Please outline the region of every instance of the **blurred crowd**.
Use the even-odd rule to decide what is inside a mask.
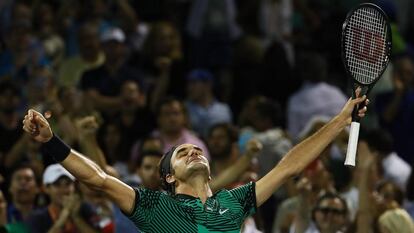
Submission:
[[[22,117],[29,107],[45,114],[54,130],[63,140],[96,162],[104,170],[131,185],[161,190],[157,165],[162,155],[173,146],[184,142],[197,144],[211,163],[212,189],[230,188],[259,179],[277,164],[290,148],[320,128],[343,107],[351,92],[341,58],[340,44],[342,24],[348,11],[362,1],[355,0],[76,0],[0,0],[0,19],[0,232],[68,233],[81,232],[126,233],[139,231],[104,195],[76,181],[72,175],[50,158],[42,156],[41,145],[22,132]],[[344,131],[332,145],[299,176],[291,180],[271,197],[244,226],[243,232],[287,232],[326,233],[349,232],[414,233],[414,176],[412,170],[414,159],[414,17],[414,2],[409,0],[374,0],[387,14],[391,21],[393,44],[391,64],[370,95],[369,115],[362,122],[356,168],[343,166],[349,132]]]

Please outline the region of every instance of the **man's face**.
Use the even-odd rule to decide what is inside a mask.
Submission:
[[[175,102],[168,103],[161,107],[159,116],[158,117],[158,121],[159,127],[162,131],[169,132],[173,132],[175,133],[182,130],[184,128],[185,124],[185,116],[184,111],[182,105],[177,101],[173,101]]]
[[[232,145],[228,135],[225,129],[218,127],[220,128],[215,128],[211,133],[207,141],[209,151],[213,159],[222,159],[227,158],[230,154]]]
[[[210,83],[206,81],[194,80],[190,80],[188,81],[187,82],[187,94],[189,99],[193,101],[198,101],[200,100],[209,93],[211,89],[211,85]]]
[[[346,222],[346,215],[345,208],[342,203],[340,199],[336,198],[327,198],[322,200],[319,205],[316,209],[315,216],[315,220],[317,225],[321,232],[332,232],[332,233],[336,232],[343,227]]]
[[[28,168],[24,168],[18,170],[13,173],[11,180],[9,191],[13,199],[13,202],[18,203],[25,204],[34,203],[35,198],[38,192],[38,189],[35,178],[35,175],[32,169]]]
[[[122,85],[121,92],[121,96],[124,110],[129,110],[133,111],[139,107],[139,103],[144,100],[139,99],[143,98],[142,93],[140,90],[139,86],[136,82],[132,81],[127,81]]]
[[[208,161],[203,154],[203,151],[199,147],[192,144],[183,144],[178,146],[174,152],[171,158],[171,166],[173,171],[173,175],[176,180],[184,182],[195,175],[202,174],[208,179],[210,174],[210,169]]]
[[[414,65],[412,61],[410,59],[406,58],[400,61],[400,77],[404,83],[404,84],[412,87],[413,85],[414,87]]]
[[[49,196],[52,204],[62,207],[63,205],[64,198],[74,193],[75,191],[75,185],[73,181],[67,177],[63,176],[58,179],[58,180],[51,184],[46,186],[46,192]]]
[[[94,57],[100,50],[100,44],[98,36],[97,30],[91,26],[83,28],[82,28],[78,36],[79,49],[82,56],[89,58]]]
[[[175,44],[175,35],[174,30],[170,26],[164,25],[160,27],[159,26],[159,31],[157,31],[154,43],[155,45],[155,54],[158,56],[168,56],[174,48]]]
[[[160,186],[160,177],[158,171],[158,164],[161,158],[157,156],[148,155],[144,157],[140,166],[138,169],[138,173],[141,179],[142,179],[142,183],[144,187],[154,190],[158,190]]]
[[[106,57],[106,63],[118,62],[116,61],[121,60],[122,60],[125,54],[125,45],[122,43],[117,41],[111,40],[113,41],[104,42],[102,45],[102,47]]]

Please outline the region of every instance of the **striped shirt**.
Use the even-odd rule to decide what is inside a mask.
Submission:
[[[221,190],[208,198],[204,204],[198,198],[183,194],[171,195],[158,191],[154,191],[143,188],[135,188],[136,196],[135,205],[132,214],[127,215],[130,220],[134,222],[141,232],[150,233],[165,233],[169,232],[174,233],[180,232],[185,233],[225,232],[230,233],[240,232],[244,219],[256,212],[256,204],[255,183],[251,182],[247,184],[231,190]]]

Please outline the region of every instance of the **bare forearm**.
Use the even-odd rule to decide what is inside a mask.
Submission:
[[[73,150],[72,149],[69,155],[64,161],[60,162],[68,171],[80,181],[85,183],[90,186],[94,188],[102,188],[107,177],[107,175],[96,163],[79,153]]]
[[[213,180],[211,184],[211,188],[213,192],[225,187],[233,182],[235,182],[245,171],[249,166],[252,159],[253,155],[249,154],[247,154],[242,157],[238,159],[236,163],[235,163],[231,166],[223,171],[220,175]]]
[[[297,175],[307,166],[319,156],[322,152],[341,132],[347,124],[345,120],[336,117],[332,120],[313,135],[294,147],[293,149],[288,152],[277,166],[287,173],[287,177]]]
[[[361,168],[360,173],[359,179],[358,179],[359,201],[359,208],[357,216],[357,233],[367,233],[372,232],[373,216],[370,209],[370,200],[369,196],[370,191],[369,184],[369,169],[367,168]]]
[[[260,206],[265,201],[289,178],[298,174],[309,164],[317,158],[320,154],[334,139],[345,127],[348,121],[337,116],[313,135],[291,149],[279,163],[270,172],[257,182],[256,189],[257,205]]]
[[[89,158],[95,162],[96,162],[104,171],[107,165],[107,162],[103,153],[98,144],[96,140],[96,138],[84,138],[81,140],[79,140],[80,146],[84,154],[89,156]]]

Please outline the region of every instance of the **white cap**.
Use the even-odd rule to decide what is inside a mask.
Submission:
[[[119,28],[111,28],[106,30],[105,30],[101,36],[101,42],[116,41],[120,43],[122,43],[126,40],[124,32]]]
[[[57,181],[60,177],[65,176],[72,180],[73,181],[75,181],[75,177],[67,171],[64,167],[59,164],[52,164],[46,168],[43,174],[43,184],[46,185],[51,184]]]

